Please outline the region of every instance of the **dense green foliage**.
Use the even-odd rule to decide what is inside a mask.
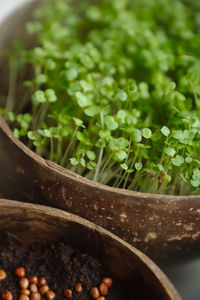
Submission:
[[[22,139],[39,154],[90,179],[109,185],[145,192],[172,194],[188,194],[199,193],[200,189],[200,62],[200,2],[195,0],[112,0],[80,1],[78,5],[66,0],[54,0],[35,12],[36,21],[27,24],[28,33],[35,35],[38,46],[33,49],[21,52],[20,57],[16,57],[19,67],[19,74],[26,68],[32,68],[33,78],[24,82],[26,94],[21,105],[23,110],[20,114],[11,111],[13,106],[7,103],[7,110],[1,110],[13,122],[15,136]],[[32,113],[27,113],[30,106]]]

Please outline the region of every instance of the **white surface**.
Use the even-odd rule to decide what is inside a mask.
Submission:
[[[30,2],[32,0],[0,0],[0,24],[6,17],[7,16],[18,7],[23,4],[26,3]]]

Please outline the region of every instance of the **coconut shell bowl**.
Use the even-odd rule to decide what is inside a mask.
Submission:
[[[181,257],[187,255],[192,255],[200,249],[200,196],[172,196],[141,193],[115,188],[109,187],[87,179],[42,158],[27,148],[23,143],[16,139],[3,118],[0,115],[0,197],[7,198],[27,202],[41,204],[58,208],[77,215],[95,223],[107,229],[126,241],[140,249],[151,257],[157,260],[163,260],[175,257]],[[26,39],[24,31],[24,25],[33,10],[33,5],[28,4],[18,10],[10,17],[5,22],[0,29],[0,49],[1,53],[8,48],[11,43],[16,36]],[[1,68],[0,85],[1,89],[6,90],[7,82],[7,77],[2,75],[7,71],[6,61],[2,54],[1,61]],[[50,218],[51,210],[49,209],[50,214],[45,214],[45,220]],[[30,208],[33,206],[26,206],[30,216]],[[14,206],[12,211],[19,211]],[[40,219],[39,213],[35,212],[39,219]],[[2,203],[1,214],[4,208]],[[52,220],[57,219],[52,216]],[[13,224],[15,219],[13,216]]]

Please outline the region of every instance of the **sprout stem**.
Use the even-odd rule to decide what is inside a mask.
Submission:
[[[66,162],[69,151],[74,141],[74,139],[78,130],[79,126],[76,126],[73,134],[71,138],[70,143],[69,143],[67,148],[61,161],[61,166],[64,166]]]

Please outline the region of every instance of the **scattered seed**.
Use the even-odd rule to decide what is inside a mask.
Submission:
[[[79,283],[75,285],[75,289],[77,293],[78,291],[78,293],[82,291],[82,289],[83,289],[81,284]]]
[[[24,268],[22,267],[20,267],[16,269],[15,272],[18,277],[25,277],[25,275],[26,273]]]
[[[0,280],[4,280],[5,279],[7,275],[5,271],[1,269],[0,272]]]
[[[99,297],[100,295],[99,291],[97,287],[92,287],[94,288],[91,288],[90,292],[91,296],[95,299]]]
[[[38,288],[37,288],[36,284],[31,284],[30,287],[30,291],[33,292],[38,292]]]
[[[40,277],[42,278],[39,278],[38,283],[39,286],[43,286],[46,285],[46,279],[44,277]]]
[[[65,297],[69,299],[72,298],[72,290],[70,289],[66,289],[64,292],[64,295],[67,296]]]
[[[103,281],[103,283],[105,283],[109,289],[112,285],[113,283],[113,282],[112,278],[106,277],[108,278],[104,278]]]
[[[21,296],[20,294],[19,300],[29,300],[30,298],[26,295],[22,294]]]
[[[49,287],[46,284],[46,279],[43,277],[39,278],[39,279],[35,276],[30,276],[29,279],[25,277],[25,270],[23,267],[20,267],[15,270],[16,275],[19,277],[24,277],[20,279],[19,284],[21,288],[22,288],[20,292],[21,294],[19,298],[19,300],[29,300],[30,293],[31,295],[30,299],[33,300],[41,300],[41,293],[42,295],[46,294],[46,298],[49,300],[53,300],[56,296],[54,292],[53,291],[49,291]],[[108,288],[112,286],[113,282],[112,278],[107,277],[103,279],[103,282],[99,285],[99,289],[96,287],[91,288],[90,293],[93,298],[97,300],[106,300],[104,296],[108,295]],[[13,296],[11,292],[7,290],[2,293],[2,299],[5,300],[13,300]],[[64,292],[64,294],[68,299],[72,298],[72,290],[67,288]],[[83,284],[79,283],[75,285],[75,291],[78,293],[82,291],[83,290],[82,285]],[[0,272],[0,280],[4,280],[5,279],[7,275],[5,271],[1,269]],[[39,293],[36,283],[40,286]],[[27,289],[29,285],[29,283],[31,283],[30,288],[30,290]]]
[[[34,292],[31,294],[31,298],[29,299],[34,300],[41,300],[41,296],[39,292]]]
[[[100,294],[103,296],[106,296],[108,293],[108,287],[107,286],[104,282],[100,284],[99,287]]]
[[[2,295],[2,299],[5,300],[13,300],[13,296],[11,292],[7,290],[3,292]]]
[[[26,278],[22,278],[21,280],[20,278],[19,284],[22,289],[27,289],[29,285],[29,280]]]
[[[46,285],[45,285],[41,287],[40,287],[39,291],[41,295],[42,293],[42,295],[47,293],[49,291],[49,287]]]
[[[36,284],[37,286],[38,282],[38,278],[35,276],[33,275],[29,277],[30,284],[31,283]]]
[[[48,291],[46,294],[46,298],[49,300],[53,300],[55,297],[56,296],[54,292],[52,291]]]
[[[31,294],[30,290],[26,289],[21,289],[20,293],[28,296]]]

